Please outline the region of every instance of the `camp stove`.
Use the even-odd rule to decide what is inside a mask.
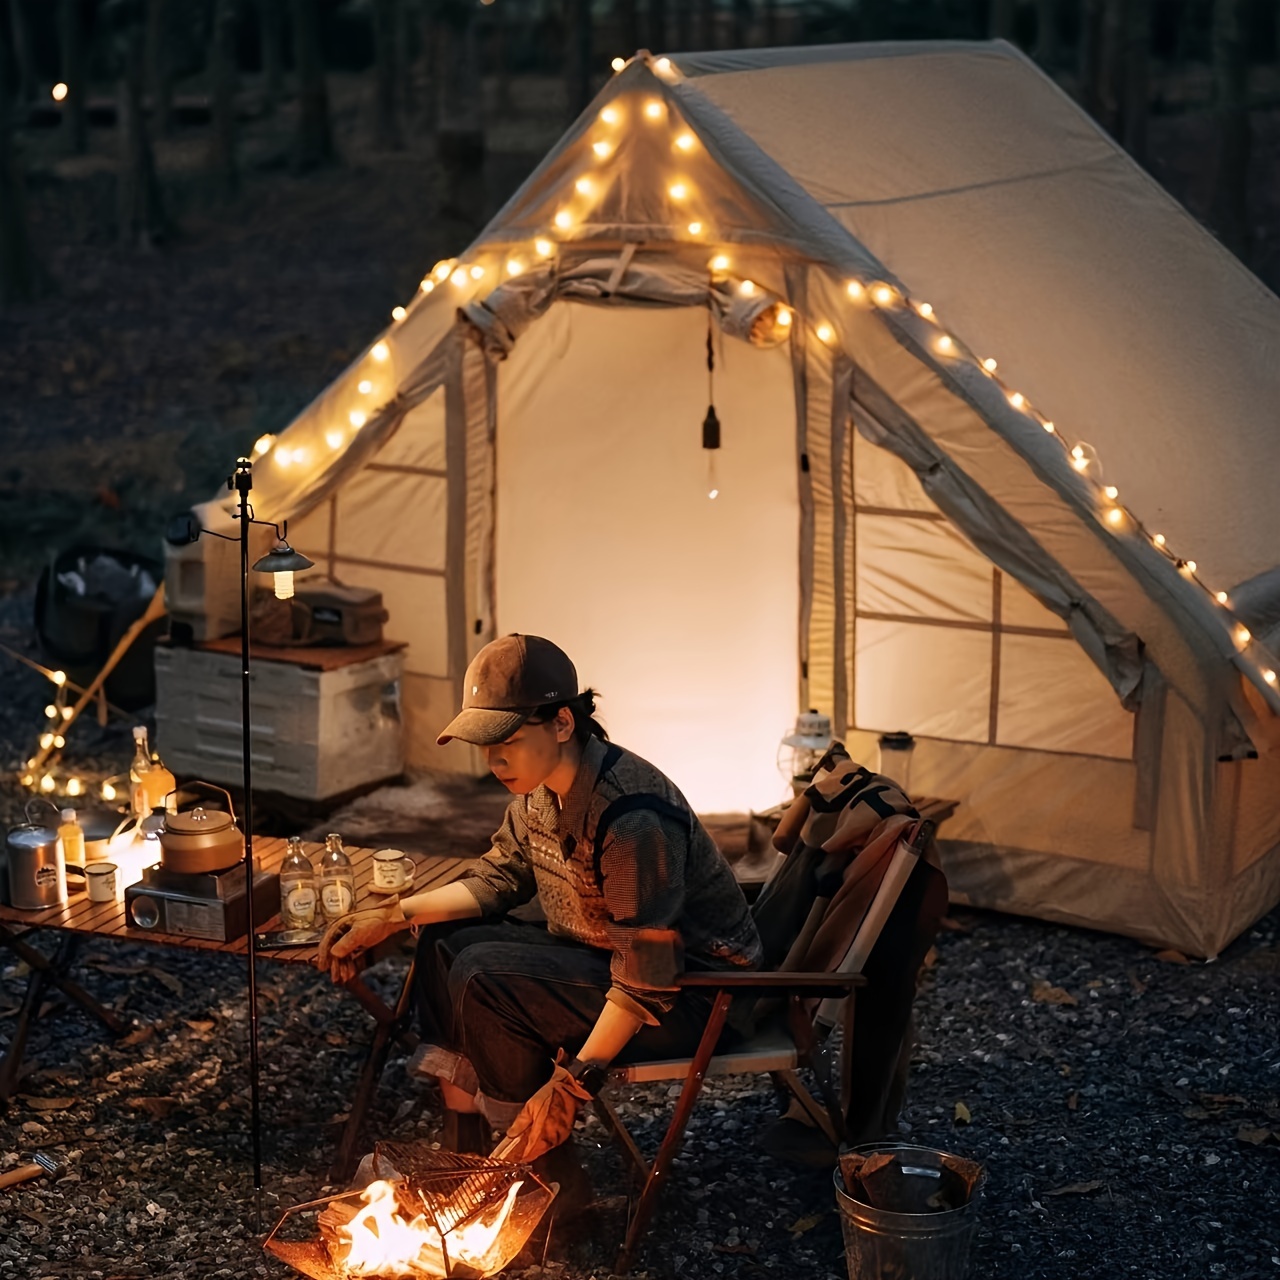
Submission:
[[[541,1181],[529,1164],[435,1150],[426,1143],[384,1142],[374,1147],[373,1170],[384,1175],[366,1186],[295,1206],[284,1213],[264,1243],[265,1249],[310,1280],[350,1280],[354,1277],[479,1280],[503,1270],[515,1258],[553,1201],[557,1188]]]

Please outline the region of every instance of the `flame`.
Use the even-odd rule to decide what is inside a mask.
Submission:
[[[345,1255],[337,1260],[349,1276],[409,1277],[446,1275],[445,1250],[447,1246],[449,1268],[463,1262],[485,1273],[485,1261],[499,1239],[523,1182],[514,1182],[503,1201],[484,1214],[448,1232],[445,1241],[425,1213],[406,1220],[399,1210],[394,1184],[381,1180],[370,1183],[362,1195],[363,1206],[338,1233],[348,1245]]]

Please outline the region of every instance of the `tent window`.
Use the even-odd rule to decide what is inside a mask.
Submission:
[[[1131,759],[1133,719],[1072,637],[1064,622],[983,556],[928,498],[914,473],[901,460],[854,433],[848,455],[852,468],[854,581],[852,725],[872,732],[905,729],[919,736],[1062,753]]]

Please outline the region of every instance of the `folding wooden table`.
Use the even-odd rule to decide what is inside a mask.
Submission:
[[[69,976],[80,944],[87,938],[146,943],[187,950],[246,955],[247,938],[228,943],[132,928],[127,924],[122,900],[96,904],[82,891],[73,895],[66,906],[31,912],[0,904],[0,945],[28,964],[30,974],[15,1029],[0,1061],[0,1111],[6,1107],[16,1091],[30,1028],[51,985],[92,1015],[115,1036],[130,1030],[130,1025]],[[361,1126],[384,1067],[392,1039],[398,1039],[411,1051],[417,1039],[408,1028],[412,984],[405,980],[393,1008],[388,1006],[358,974],[343,985],[375,1021],[373,1034],[331,1170],[331,1177],[346,1177],[354,1161]],[[473,860],[410,853],[416,867],[412,892],[447,884],[462,875]],[[384,899],[371,891],[373,849],[346,848],[355,872],[357,905],[371,905]],[[258,837],[254,843],[255,866],[267,871],[277,871],[288,849],[285,839]],[[312,947],[256,951],[259,960],[312,967],[318,948]],[[60,934],[54,954],[49,958],[26,941],[28,935],[47,928]],[[258,933],[281,927],[278,915],[255,924]],[[321,852],[323,845],[306,845],[309,857]],[[316,981],[330,982],[328,975],[315,970]],[[367,952],[359,958],[363,966],[369,961]]]

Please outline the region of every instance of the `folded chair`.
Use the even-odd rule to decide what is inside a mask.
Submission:
[[[615,1066],[595,1108],[635,1169],[642,1186],[615,1269],[628,1270],[655,1211],[705,1079],[710,1075],[769,1074],[779,1091],[791,1095],[833,1144],[862,1139],[881,1111],[909,1021],[911,997],[917,970],[946,905],[945,879],[926,854],[931,845],[932,823],[919,821],[905,799],[865,828],[882,841],[866,840],[862,851],[876,854],[878,884],[869,895],[847,892],[858,858],[831,851],[838,815],[856,802],[857,786],[873,788],[886,781],[845,761],[826,797],[813,793],[811,806],[829,806],[806,822],[805,833],[826,836],[825,845],[800,843],[753,909],[771,968],[761,971],[687,972],[679,986],[715,990],[715,1000],[693,1057]],[[670,1124],[652,1162],[646,1161],[608,1099],[611,1086],[676,1081],[683,1084]],[[756,996],[756,1030],[719,1053],[716,1049],[735,999]],[[839,1079],[832,1081],[818,1050],[830,1027],[843,1025]],[[857,998],[860,1007],[870,999],[879,1014],[870,1036],[854,1035],[855,991],[870,985]],[[806,1066],[814,1071],[822,1101],[815,1100],[797,1073]],[[848,938],[849,921],[839,919],[843,904],[852,901],[859,915]],[[881,1077],[859,1096],[860,1067]],[[830,958],[822,967],[809,966],[814,956]],[[884,804],[883,787],[871,801]]]

